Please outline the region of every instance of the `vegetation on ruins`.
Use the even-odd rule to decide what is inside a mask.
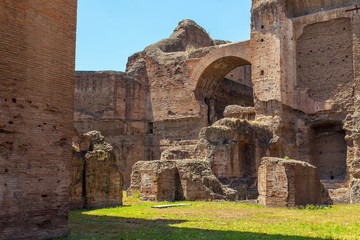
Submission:
[[[287,240],[318,239],[360,239],[360,204],[348,205],[335,205],[331,207],[316,207],[310,206],[299,208],[266,208],[255,204],[223,201],[214,202],[198,201],[190,202],[191,206],[161,209],[151,209],[151,205],[167,203],[142,202],[138,200],[139,193],[135,196],[124,197],[124,207],[93,210],[78,210],[70,212],[70,236],[62,239],[181,239],[283,239]]]

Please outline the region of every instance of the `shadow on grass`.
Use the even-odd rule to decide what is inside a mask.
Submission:
[[[79,212],[74,213],[69,222],[70,230],[69,236],[61,238],[56,238],[56,240],[75,239],[134,239],[138,240],[157,239],[162,239],[166,240],[173,239],[179,240],[186,239],[217,239],[247,239],[251,240],[258,239],[272,239],[295,240],[302,240],[306,239],[313,240],[325,239],[323,238],[309,238],[297,236],[280,235],[280,234],[271,235],[263,233],[259,233],[235,231],[207,230],[203,229],[184,228],[173,226],[172,225],[178,224],[186,222],[185,220],[153,219],[129,218],[106,216],[86,215],[79,211]]]

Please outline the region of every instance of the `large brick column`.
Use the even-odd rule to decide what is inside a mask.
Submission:
[[[0,5],[0,239],[41,239],[67,235],[68,201],[68,186],[70,179],[71,144],[73,111],[73,86],[75,55],[76,17],[77,0],[53,0],[49,1],[35,0],[16,1],[12,0],[1,0]]]

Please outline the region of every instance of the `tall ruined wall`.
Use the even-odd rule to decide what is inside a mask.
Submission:
[[[200,106],[196,100],[188,80],[190,75],[188,59],[201,58],[214,48],[215,44],[206,31],[193,21],[188,19],[181,21],[170,36],[155,43],[145,48],[142,52],[136,53],[129,58],[126,71],[130,75],[135,76],[137,72],[142,72],[142,75],[146,77],[149,85],[149,90],[153,121],[175,120],[195,117],[200,118]]]
[[[127,74],[122,72],[108,72],[76,72],[75,77],[75,103],[74,114],[75,120],[86,119],[117,119],[142,120],[150,119],[151,110],[147,104],[147,85],[131,77]]]
[[[148,121],[151,117],[151,106],[148,105],[148,86],[141,78],[135,79],[126,73],[120,72],[76,72],[75,77],[75,98],[74,115],[75,121],[74,125],[78,132],[82,134],[92,130],[96,130],[102,132],[108,142],[113,146],[116,157],[117,163],[124,175],[124,186],[129,188],[131,168],[134,163],[140,160],[144,160],[151,159],[152,152],[151,143],[151,136],[148,136],[150,123],[149,125]]]
[[[296,54],[297,64],[297,84],[298,88],[308,88],[307,92],[312,99],[316,101],[322,102],[334,97],[337,93],[344,92],[344,90],[351,88],[351,83],[353,78],[352,43],[352,39],[351,22],[349,18],[341,18],[333,20],[311,24],[305,27],[301,35],[297,40]]]
[[[177,143],[193,145],[197,138],[201,128],[222,117],[225,106],[230,104],[253,105],[253,97],[251,85],[251,67],[248,62],[238,57],[233,61],[231,66],[221,76],[215,75],[215,83],[210,83],[218,86],[216,91],[209,87],[205,90],[213,92],[212,99],[208,98],[208,102],[197,99],[195,92],[196,84],[190,77],[192,71],[199,61],[215,50],[222,50],[215,56],[219,59],[217,66],[222,66],[222,55],[229,52],[226,47],[217,46],[204,29],[191,20],[185,19],[179,23],[171,36],[147,47],[141,52],[136,53],[129,57],[126,72],[77,72],[75,86],[75,127],[81,134],[91,130],[97,130],[103,133],[107,141],[113,145],[119,164],[124,172],[125,187],[129,186],[131,167],[136,161],[160,159],[161,153],[167,148]],[[232,47],[236,49],[235,56],[247,51],[248,41]],[[242,64],[247,64],[247,66],[241,67],[231,74],[235,81],[224,79],[227,73]],[[210,110],[213,106],[214,119],[210,120]],[[210,58],[208,64],[212,64],[214,60]]]
[[[291,106],[308,114],[315,114],[322,111],[345,112],[353,111],[353,92],[352,87],[355,83],[354,74],[355,59],[357,54],[353,44],[357,37],[352,33],[356,32],[358,18],[355,11],[346,12],[350,7],[346,7],[312,14],[294,19],[292,32],[294,45],[294,75],[288,79],[293,85],[294,92],[283,92],[284,102]]]
[[[73,100],[74,82],[76,16],[77,0],[62,0],[42,1],[38,0],[22,1],[5,0],[0,2],[0,207],[0,239],[42,239],[67,235],[68,209],[68,188],[70,179],[71,141],[73,125]]]
[[[360,1],[336,1],[274,0],[270,1],[254,0],[252,8],[252,29],[251,38],[252,60],[252,75],[255,95],[258,100],[258,107],[261,111],[265,102],[276,101],[295,109],[311,114],[322,111],[331,111],[340,103],[344,106],[344,99],[351,99],[350,92],[350,85],[354,83],[353,78],[353,58],[356,53],[352,46],[357,36],[350,34],[356,31],[357,16],[356,11],[348,11],[354,3],[360,3]],[[287,15],[287,9],[292,8],[299,10],[304,9],[298,6],[305,6],[305,8],[311,8],[315,10],[303,10],[307,13],[294,19]]]
[[[355,153],[358,146],[353,137],[357,131],[354,120],[358,107],[354,102],[357,100],[356,89],[359,84],[359,71],[358,67],[359,57],[358,45],[359,33],[359,16],[358,11],[352,10],[360,1],[335,1],[279,0],[266,1],[262,0],[254,0],[252,8],[252,37],[251,42],[252,54],[252,70],[254,89],[258,114],[257,120],[270,121],[275,120],[274,131],[278,137],[271,151],[272,156],[284,157],[286,155],[312,163],[319,168],[320,178],[330,187],[336,184],[347,189],[359,166],[353,163],[358,161]],[[344,202],[350,202],[350,196],[349,191],[341,197]],[[275,87],[267,88],[269,81],[273,83]],[[336,195],[333,190],[330,194]]]
[[[286,13],[287,13],[289,17],[297,17],[302,16],[313,13],[335,9],[337,8],[350,6],[354,4],[359,3],[357,0],[333,0],[329,1],[319,0],[287,0],[286,3]]]
[[[354,11],[346,11],[353,8],[352,4],[360,1],[332,1],[331,6],[322,6],[323,10],[292,19],[292,26],[294,58],[293,72],[296,73],[287,79],[293,83],[293,92],[283,90],[283,102],[304,113],[303,125],[299,130],[306,133],[307,137],[303,139],[303,145],[298,149],[306,154],[298,154],[301,158],[306,159],[319,168],[320,178],[330,186],[335,181],[341,182],[343,187],[348,187],[349,183],[353,177],[352,163],[357,160],[354,156],[354,144],[351,137],[357,131],[354,127],[353,115],[358,106],[353,104],[356,98],[354,87],[360,83],[354,77],[358,71],[357,66],[358,52],[355,44],[358,37],[359,15]],[[349,202],[350,196],[345,194],[342,201]]]
[[[275,1],[261,1],[253,1],[251,23],[251,53],[252,75],[252,79],[256,101],[265,102],[274,100],[277,101],[281,101],[280,83],[281,79],[280,62],[280,48],[281,40],[280,33],[281,31],[280,24],[281,11]]]

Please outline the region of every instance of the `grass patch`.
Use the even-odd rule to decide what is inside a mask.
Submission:
[[[128,197],[124,194],[124,207],[90,210],[81,210],[71,211],[69,219],[70,233],[68,237],[59,239],[185,239],[282,239],[286,240],[319,239],[360,239],[360,204],[348,205],[335,205],[330,208],[317,208],[310,207],[289,209],[285,208],[266,208],[258,205],[236,202],[209,202],[203,201],[187,202],[183,201],[178,203],[190,203],[191,206],[161,209],[152,209],[151,205],[164,204],[170,204],[166,202],[159,203],[149,202],[140,202],[136,195]]]

